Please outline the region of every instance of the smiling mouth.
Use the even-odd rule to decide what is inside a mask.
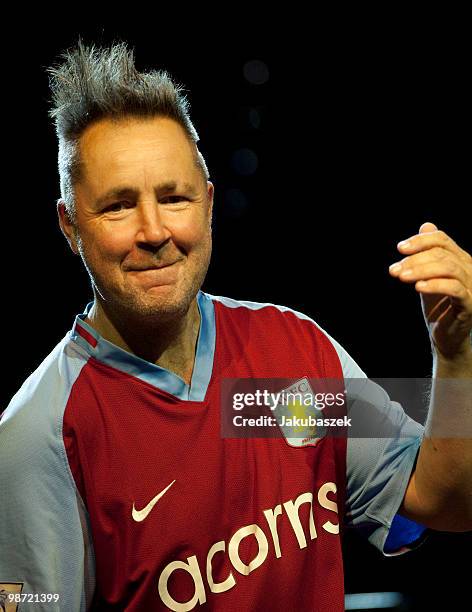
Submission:
[[[173,265],[178,262],[173,262],[171,263],[166,264],[159,266],[153,266],[145,268],[131,269],[128,271],[132,272],[136,272],[153,271],[160,270],[166,268],[167,268]]]

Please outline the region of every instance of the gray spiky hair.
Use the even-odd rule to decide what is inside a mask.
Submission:
[[[61,54],[62,62],[47,69],[52,97],[49,115],[54,121],[59,148],[58,159],[61,198],[65,201],[67,213],[74,224],[76,220],[74,186],[82,175],[82,166],[79,154],[79,138],[88,126],[103,118],[118,119],[128,117],[168,117],[178,122],[195,145],[200,139],[190,119],[190,105],[185,95],[183,86],[175,82],[166,70],[137,72],[134,61],[134,50],[128,48],[125,42],[114,43],[110,48],[99,48],[94,45],[86,46],[79,37],[77,46]],[[203,156],[196,146],[196,163],[206,180],[210,178]]]

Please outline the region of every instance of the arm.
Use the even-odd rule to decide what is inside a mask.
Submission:
[[[411,477],[400,510],[402,515],[432,528],[447,531],[466,531],[472,529],[472,348],[471,340],[472,320],[472,257],[458,246],[452,239],[429,222],[420,228],[420,233],[398,248],[410,255],[389,270],[405,282],[414,282],[416,290],[420,292],[424,318],[430,335],[433,357],[433,382],[424,439],[421,445],[416,468]]]
[[[65,459],[65,453],[61,434],[62,426],[61,393],[55,377],[58,367],[51,367],[46,371],[38,369],[24,384],[9,404],[0,421],[0,595],[6,599],[9,593],[37,595],[38,603],[19,603],[19,610],[52,611],[64,610],[85,611],[93,595],[94,583],[94,562],[87,511],[76,489]],[[43,601],[40,594],[50,594],[55,598]]]
[[[466,531],[472,529],[472,438],[471,434],[472,402],[472,348],[469,357],[456,364],[435,358],[433,369],[433,384],[429,412],[425,430],[425,437],[421,445],[416,468],[410,480],[400,511],[402,515],[432,528],[447,531]]]
[[[348,530],[354,528],[378,550],[385,556],[401,555],[415,548],[425,540],[429,531],[427,527],[399,515],[398,511],[414,467],[424,433],[424,426],[407,415],[398,401],[392,401],[384,388],[370,379],[342,346],[324,330],[322,330],[334,345],[339,357],[348,391],[348,409],[354,423],[360,423],[366,437],[355,434],[347,437],[346,473],[347,479],[344,525]],[[369,427],[375,433],[377,424],[391,433],[380,437],[368,435]],[[361,424],[369,423],[367,430]]]

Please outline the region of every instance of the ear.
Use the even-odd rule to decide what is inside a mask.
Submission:
[[[65,202],[62,198],[57,201],[57,210],[59,225],[61,230],[74,254],[79,255],[79,250],[77,244],[76,227],[72,221],[67,211]]]
[[[214,192],[214,186],[212,182],[211,181],[207,181],[207,193],[209,204],[209,212],[210,224],[211,226],[212,214],[213,210]]]

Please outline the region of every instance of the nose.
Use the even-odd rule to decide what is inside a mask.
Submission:
[[[143,202],[139,207],[139,225],[136,237],[137,242],[151,244],[154,246],[158,246],[167,240],[171,235],[171,233],[165,224],[158,203],[153,200],[148,202]]]

